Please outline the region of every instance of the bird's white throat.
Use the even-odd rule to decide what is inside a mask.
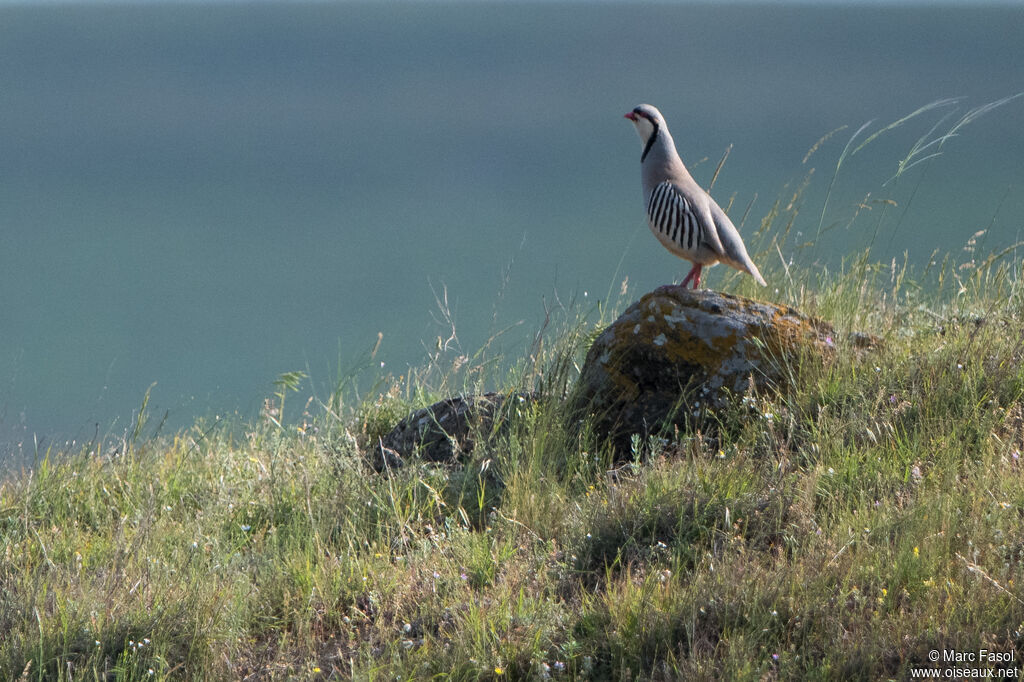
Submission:
[[[655,127],[651,121],[644,117],[640,116],[636,116],[633,121],[634,125],[643,145],[647,144],[651,137],[655,132]]]

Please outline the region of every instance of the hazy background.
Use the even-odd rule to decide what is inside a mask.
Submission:
[[[0,4],[0,458],[44,444],[122,432],[152,382],[151,409],[177,429],[199,416],[237,412],[252,418],[280,372],[306,370],[319,396],[384,333],[376,361],[397,374],[424,361],[426,347],[448,330],[436,322],[435,293],[446,287],[463,347],[472,352],[497,328],[526,321],[505,343],[514,355],[554,296],[601,299],[627,275],[636,294],[679,278],[689,269],[650,238],[643,219],[638,175],[639,141],[623,114],[642,101],[660,106],[695,177],[705,185],[727,146],[734,145],[713,194],[751,212],[743,233],[750,233],[785,187],[817,168],[796,230],[815,234],[824,191],[845,142],[866,121],[873,131],[936,99],[964,98],[881,138],[843,165],[825,222],[843,221],[867,192],[901,202],[872,247],[878,260],[958,250],[973,232],[990,227],[984,248],[1014,243],[1024,230],[1024,97],[987,114],[942,147],[944,153],[883,189],[899,158],[946,113],[943,131],[971,108],[1024,91],[1024,7],[820,5],[717,6],[664,3],[239,4]],[[830,265],[869,242],[874,223],[832,230],[812,254],[784,254]],[[806,163],[802,159],[821,135],[847,124]],[[714,269],[705,280],[714,288],[726,273]]]

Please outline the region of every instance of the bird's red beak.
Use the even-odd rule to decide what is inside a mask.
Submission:
[[[626,114],[625,113],[624,117],[630,119],[630,120],[635,122],[636,120],[636,115],[634,112],[630,112]]]

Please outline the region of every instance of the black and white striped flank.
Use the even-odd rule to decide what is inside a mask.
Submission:
[[[688,252],[695,252],[703,239],[703,229],[689,202],[675,187],[672,182],[664,181],[654,188],[647,206],[647,215],[651,228],[655,231],[666,236],[674,243]]]

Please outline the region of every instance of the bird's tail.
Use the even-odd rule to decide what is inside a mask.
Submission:
[[[740,234],[730,219],[714,200],[709,197],[710,209],[723,250],[724,259],[739,270],[748,272],[761,286],[768,286],[748,254]]]
[[[748,259],[746,264],[746,269],[756,281],[762,286],[767,286],[766,280],[764,280],[755,264],[750,260]]]

